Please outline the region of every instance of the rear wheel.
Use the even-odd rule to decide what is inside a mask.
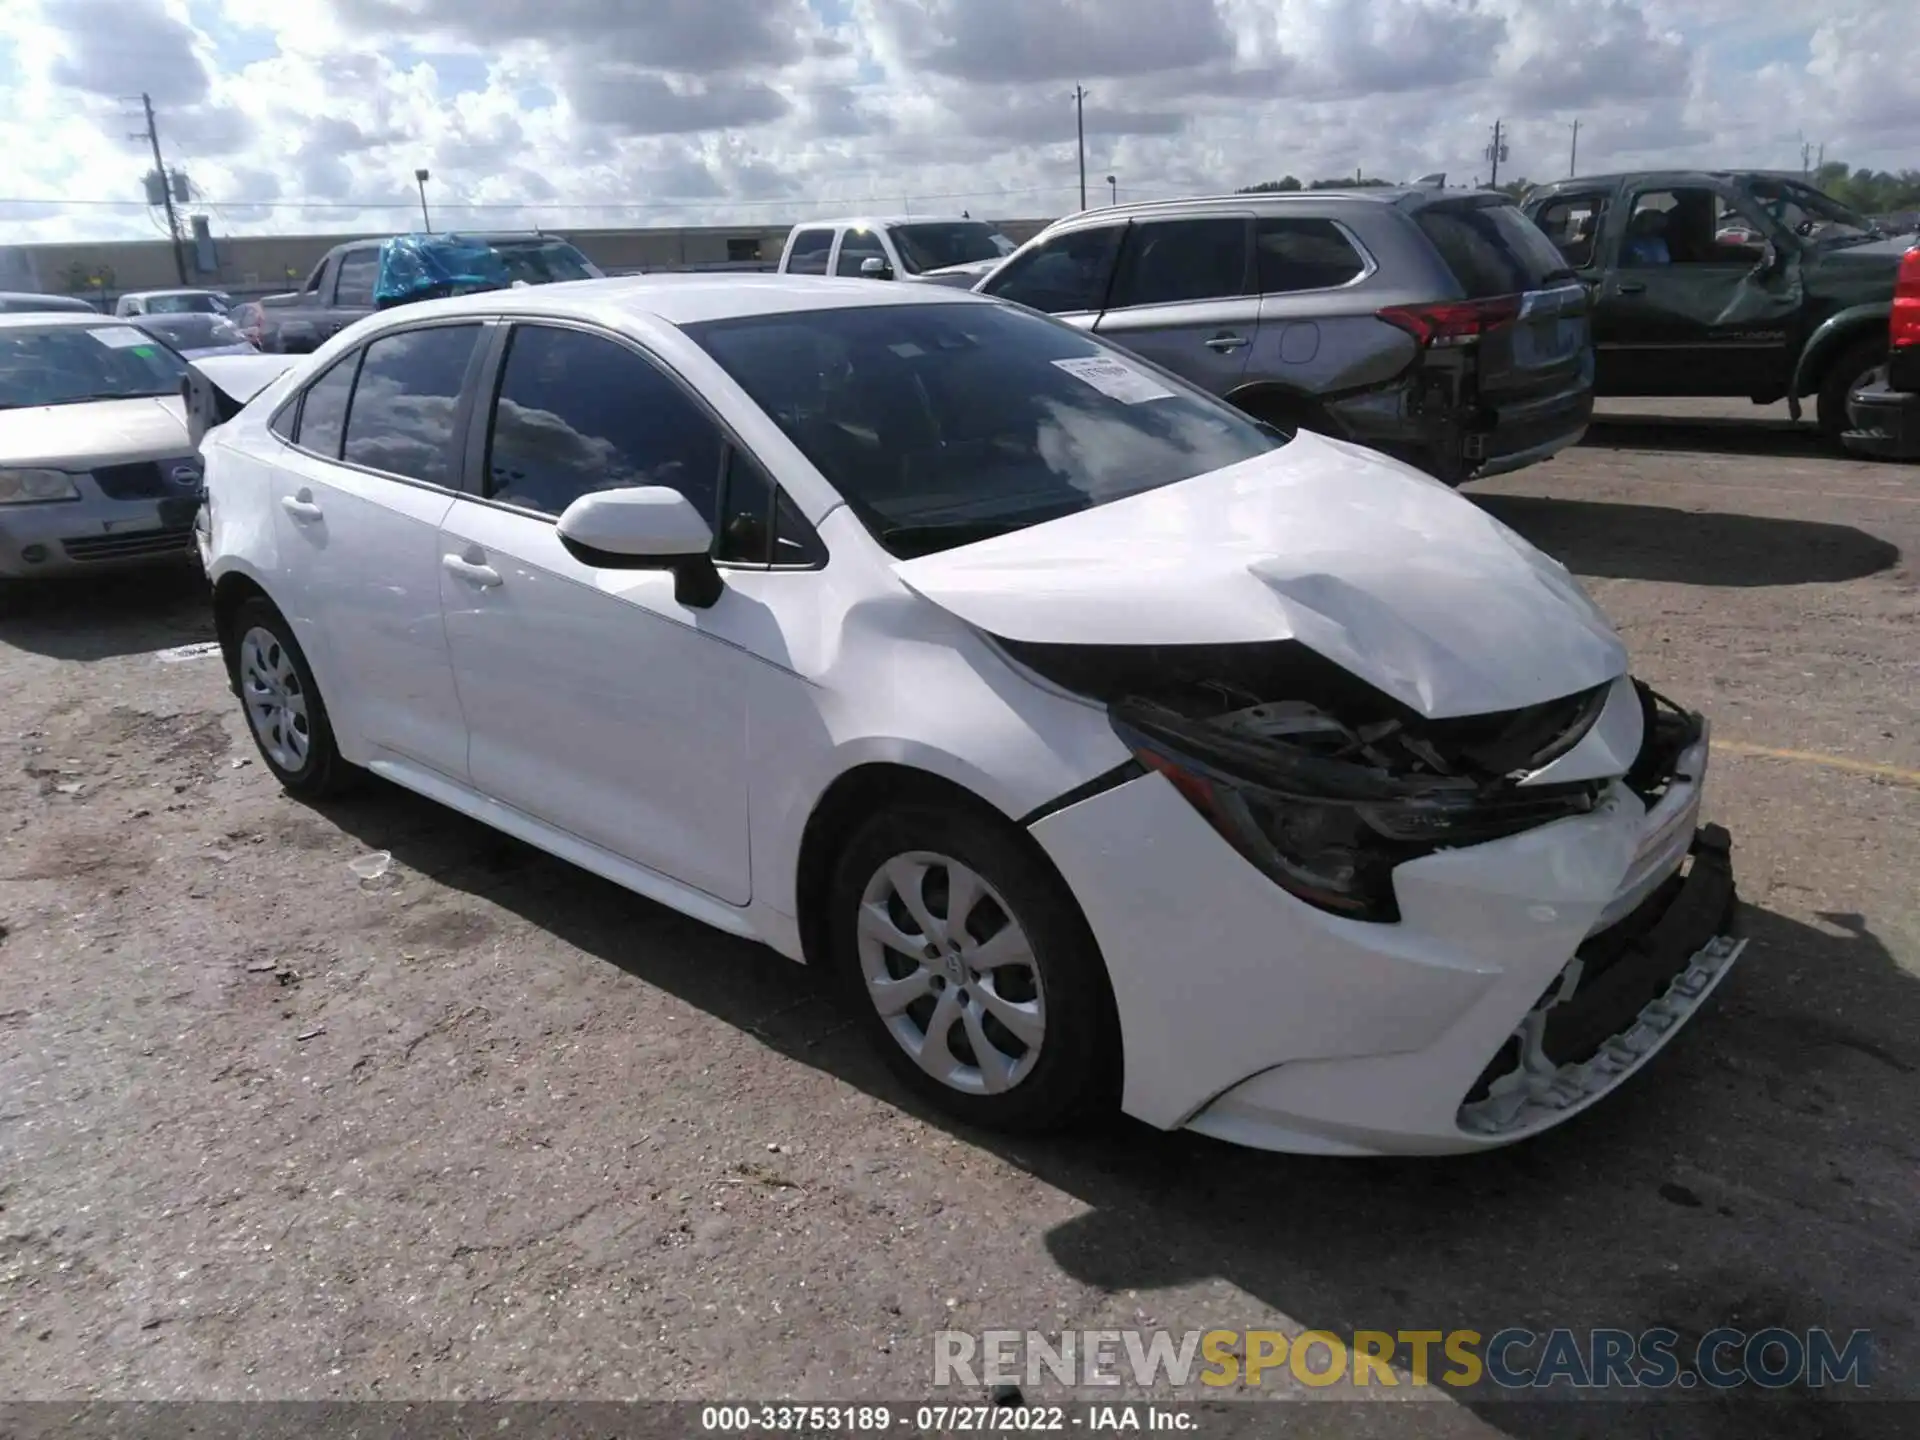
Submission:
[[[252,733],[263,759],[285,789],[304,798],[317,798],[343,790],[361,773],[341,756],[336,746],[325,704],[288,622],[267,599],[255,595],[238,606],[231,623],[233,677]]]
[[[849,1002],[888,1064],[910,1088],[963,1121],[999,1131],[1033,1131],[1059,1127],[1115,1095],[1119,1036],[1112,997],[1094,939],[1071,897],[1004,822],[957,807],[917,804],[887,809],[861,827],[840,857],[831,891],[832,963]]]
[[[1844,349],[1828,367],[1820,385],[1817,406],[1817,424],[1823,435],[1836,442],[1850,426],[1847,411],[1848,398],[1852,391],[1869,382],[1876,370],[1887,361],[1888,345],[1885,335],[1862,337]]]

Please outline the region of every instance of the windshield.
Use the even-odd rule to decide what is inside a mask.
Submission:
[[[178,396],[186,366],[176,354],[133,325],[101,324],[52,327],[10,326],[0,329],[0,408],[16,408],[146,396]]]
[[[997,259],[1013,251],[1013,243],[983,222],[954,221],[906,224],[889,227],[903,263],[910,272],[917,273],[954,265]]]
[[[594,278],[594,273],[583,254],[567,242],[556,240],[540,243],[497,243],[492,246],[507,271],[509,281],[522,280],[529,284],[545,284]]]
[[[244,343],[245,338],[234,321],[220,314],[177,314],[145,317],[139,328],[158,337],[176,350],[184,351],[238,345]]]
[[[1755,177],[1746,182],[1747,191],[1775,221],[1801,236],[1821,240],[1875,238],[1879,232],[1868,220],[1814,188],[1794,181]]]
[[[212,294],[201,292],[180,293],[153,295],[146,300],[146,311],[150,314],[186,314],[201,313],[220,314],[223,308]]]
[[[685,327],[805,454],[891,554],[905,559],[1019,529],[1238,463],[1285,443],[1284,437],[1223,404],[1059,322],[1008,305],[900,304],[759,316]]]

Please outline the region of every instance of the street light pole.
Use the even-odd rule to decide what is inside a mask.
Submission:
[[[1110,188],[1110,203],[1117,205],[1117,179],[1115,175],[1110,174],[1105,178]]]
[[[1577,118],[1571,124],[1572,137],[1570,150],[1569,175],[1571,177],[1577,174],[1577,150],[1580,122]]]
[[[425,168],[417,168],[414,173],[419,190],[422,218],[422,228],[424,233],[431,233],[431,227],[425,190],[425,185],[430,176],[429,170]]]
[[[1087,191],[1084,123],[1084,100],[1087,94],[1083,87],[1076,84],[1075,94],[1077,139],[1078,149],[1080,210],[1087,210]]]

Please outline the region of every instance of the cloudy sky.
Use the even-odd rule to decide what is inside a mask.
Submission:
[[[0,241],[151,235],[157,219],[137,202],[148,157],[134,140],[142,90],[153,97],[168,163],[187,170],[217,233],[403,228],[417,214],[412,171],[428,167],[435,223],[568,226],[792,219],[856,207],[1038,218],[1077,206],[1073,87],[1085,85],[1091,199],[1116,175],[1122,199],[1220,189],[1286,175],[1485,176],[1481,150],[1496,115],[1510,130],[1508,174],[1539,179],[1565,174],[1575,118],[1582,170],[1673,162],[1798,167],[1804,140],[1856,165],[1920,167],[1920,11],[1907,0],[1364,0],[298,0],[0,0]]]

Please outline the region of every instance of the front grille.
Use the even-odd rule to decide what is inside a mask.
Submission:
[[[76,562],[89,562],[165,555],[187,550],[193,543],[192,526],[68,539],[63,542],[63,548],[70,559]]]
[[[198,461],[189,456],[155,461],[145,461],[97,467],[92,470],[93,479],[105,496],[118,500],[150,499],[198,493],[201,483],[201,468]]]

